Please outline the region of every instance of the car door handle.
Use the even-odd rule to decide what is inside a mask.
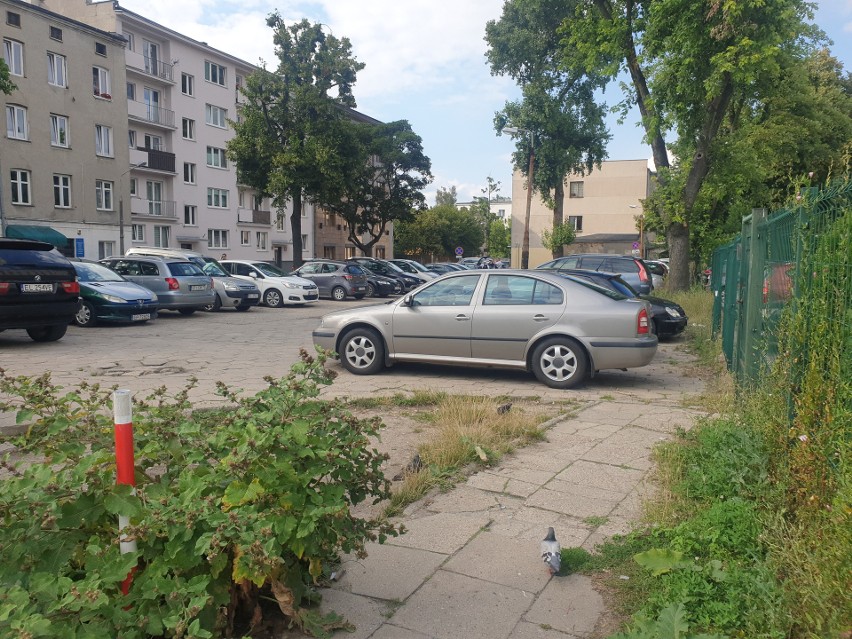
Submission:
[[[463,314],[459,314],[454,318],[458,321],[469,321],[469,316]]]
[[[549,319],[548,317],[540,314],[538,314],[533,317],[533,321],[539,322],[548,321]]]

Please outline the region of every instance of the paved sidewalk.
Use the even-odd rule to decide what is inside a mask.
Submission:
[[[401,518],[409,532],[382,545],[371,544],[366,560],[348,559],[343,578],[323,593],[323,609],[337,611],[357,627],[354,634],[339,632],[337,636],[358,639],[492,639],[507,638],[578,639],[591,636],[605,608],[587,576],[551,577],[541,559],[539,545],[551,525],[562,547],[581,546],[589,550],[610,535],[627,532],[640,514],[641,502],[649,491],[650,452],[657,443],[670,437],[678,427],[690,428],[699,413],[670,405],[599,401],[572,416],[552,420],[546,440],[505,457],[500,466],[478,472],[451,491],[412,505]]]

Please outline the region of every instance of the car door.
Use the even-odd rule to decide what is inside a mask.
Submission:
[[[435,280],[433,284],[412,295],[410,305],[398,304],[394,310],[392,324],[392,335],[394,351],[397,357],[427,360],[469,358],[471,354],[471,321],[473,314],[475,294],[480,283],[480,274],[471,274],[440,280]]]
[[[299,276],[312,281],[318,286],[318,291],[320,295],[326,296],[330,294],[330,289],[328,285],[331,279],[328,277],[325,278],[321,277],[321,263],[309,263],[304,265],[295,273]]]
[[[523,361],[528,343],[535,335],[552,326],[561,318],[565,308],[565,296],[560,288],[548,282],[524,275],[505,275],[489,274],[487,279],[482,300],[475,308],[471,325],[471,346],[473,359],[490,360]]]

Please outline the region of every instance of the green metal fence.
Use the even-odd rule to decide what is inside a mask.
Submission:
[[[821,190],[808,189],[796,206],[767,216],[764,209],[756,209],[743,219],[741,235],[728,244],[715,250],[712,260],[711,288],[714,294],[713,337],[721,336],[723,349],[729,368],[741,383],[757,382],[764,369],[778,356],[778,325],[786,308],[797,303],[803,292],[820,281],[823,289],[838,297],[840,312],[827,321],[840,322],[843,343],[852,344],[852,239],[848,234],[852,214],[852,181],[844,180]],[[801,357],[794,353],[787,356]]]

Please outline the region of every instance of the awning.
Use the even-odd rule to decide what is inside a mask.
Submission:
[[[13,238],[41,241],[52,244],[59,249],[67,248],[68,238],[60,232],[48,226],[24,225],[7,225],[5,233],[6,237]]]

